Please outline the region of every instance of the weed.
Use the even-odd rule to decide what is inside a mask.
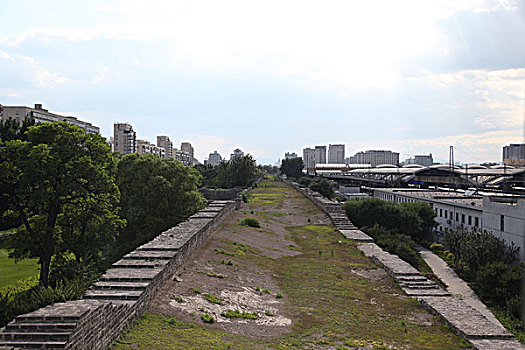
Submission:
[[[259,315],[255,312],[250,313],[246,312],[241,312],[238,310],[233,310],[229,309],[223,312],[222,311],[221,316],[228,318],[238,318],[253,319],[257,319]]]
[[[202,321],[206,323],[214,323],[215,321],[214,317],[206,313],[204,314],[202,314],[201,317]]]
[[[202,295],[204,295],[205,299],[212,303],[220,305],[222,304],[222,302],[220,298],[214,295],[209,293],[206,293]]]
[[[175,296],[177,297],[174,297],[174,300],[178,302],[179,303],[180,303],[184,302],[183,298],[179,296]]]
[[[266,311],[265,314],[267,316],[274,316],[273,313],[269,312],[271,311]]]
[[[226,255],[229,256],[235,256],[235,253],[230,252],[226,251],[223,249],[215,248],[214,251],[220,254]]]
[[[255,289],[255,291],[260,292],[261,290],[262,289],[258,286],[256,286]]]
[[[282,298],[283,297],[281,293],[277,293],[276,296],[276,298]]]
[[[201,294],[201,291],[198,289],[194,288],[192,289],[193,293],[197,294]]]
[[[245,226],[256,228],[260,228],[260,224],[258,220],[254,218],[250,217],[248,217],[240,221],[240,225]]]
[[[228,262],[226,264],[230,266],[234,264],[233,263],[232,260],[228,260]]]
[[[267,294],[271,294],[270,290],[266,288],[265,287],[262,291]]]
[[[209,271],[205,274],[208,275],[206,276],[219,278],[221,279],[226,277],[225,275],[211,271]]]

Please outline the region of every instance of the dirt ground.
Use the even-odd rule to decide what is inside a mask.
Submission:
[[[292,322],[286,315],[286,300],[278,297],[277,293],[283,293],[273,281],[272,274],[244,261],[239,262],[236,257],[222,253],[246,254],[242,249],[255,249],[260,254],[273,258],[301,254],[294,250],[294,242],[288,239],[289,232],[286,227],[312,224],[330,225],[329,218],[321,212],[310,202],[294,190],[283,191],[278,188],[271,193],[284,196],[284,201],[277,200],[243,203],[242,207],[227,218],[220,228],[210,235],[201,247],[190,256],[173,277],[162,289],[151,303],[147,312],[163,315],[187,322],[201,322],[201,314],[206,313],[214,317],[215,323],[209,326],[219,328],[231,333],[255,337],[274,337],[290,331]],[[257,313],[257,319],[229,318],[220,315],[227,310],[239,310],[240,312]],[[255,228],[239,225],[238,221],[248,217],[254,217],[260,222],[261,228]],[[221,300],[221,304],[212,303],[205,298],[206,293],[216,296]]]

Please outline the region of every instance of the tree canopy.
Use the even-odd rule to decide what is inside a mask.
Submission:
[[[281,165],[280,169],[281,173],[286,175],[288,178],[292,177],[297,179],[303,176],[302,170],[304,166],[303,162],[301,157],[299,157],[295,158],[283,159]]]
[[[79,259],[88,257],[80,246],[89,244],[92,252],[98,252],[114,238],[116,232],[110,228],[99,231],[102,223],[109,224],[116,215],[119,192],[114,180],[115,164],[109,146],[101,136],[96,134],[88,134],[78,127],[64,122],[58,123],[43,123],[28,129],[27,134],[27,141],[13,140],[0,142],[0,212],[11,210],[19,217],[22,224],[17,233],[10,236],[8,242],[12,254],[16,259],[31,258],[38,258],[40,266],[40,285],[47,286],[52,256],[56,254],[71,252],[77,254]]]
[[[118,164],[117,181],[121,194],[121,215],[127,222],[127,226],[121,233],[118,239],[117,249],[121,252],[125,252],[151,239],[157,234],[166,229],[175,225],[206,205],[205,199],[198,191],[201,177],[198,172],[173,159],[164,159],[152,154],[130,154],[121,158]]]
[[[311,189],[318,192],[325,197],[329,199],[331,199],[334,194],[334,190],[332,185],[330,181],[327,179],[323,177],[316,177],[310,182],[309,187]]]

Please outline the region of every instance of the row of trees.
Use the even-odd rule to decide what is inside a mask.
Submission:
[[[97,264],[115,259],[164,229],[174,225],[205,205],[205,200],[198,191],[201,175],[173,160],[167,160],[151,155],[129,155],[122,157],[113,156],[109,146],[100,135],[86,133],[79,128],[67,123],[42,123],[23,132],[9,120],[0,124],[0,207],[0,216],[13,218],[21,224],[13,235],[9,236],[6,243],[14,259],[38,258],[40,266],[39,285],[46,287],[50,285],[50,271],[59,275],[73,265],[77,266]]]
[[[248,154],[248,155],[239,156],[234,158],[228,162],[222,162],[216,166],[206,165],[199,165],[194,168],[202,175],[202,182],[205,187],[227,188],[231,188],[239,186],[244,187],[251,187],[261,172],[252,156]]]

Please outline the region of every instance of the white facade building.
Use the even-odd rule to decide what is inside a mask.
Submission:
[[[124,154],[129,154],[137,152],[137,146],[136,133],[131,125],[126,123],[114,123],[114,134],[113,138],[114,142],[113,147],[114,152],[118,152]]]
[[[222,162],[222,158],[220,154],[216,151],[213,152],[215,153],[210,153],[208,158],[208,162],[207,162],[209,165],[216,166]]]
[[[399,152],[393,152],[389,150],[368,150],[364,152],[359,152],[355,154],[355,159],[356,163],[361,164],[370,164],[374,167],[378,165],[385,164],[399,165]]]
[[[164,149],[166,154],[165,158],[174,158],[173,151],[173,142],[171,142],[169,137],[167,136],[161,135],[163,136],[157,136],[156,139],[157,143],[157,147],[160,147]]]
[[[99,127],[95,126],[90,123],[79,120],[75,117],[71,116],[65,116],[49,112],[47,109],[42,108],[42,104],[35,104],[34,108],[22,106],[4,106],[0,112],[0,120],[6,120],[10,118],[16,120],[20,125],[23,120],[30,118],[34,119],[36,123],[49,122],[59,122],[63,121],[80,127],[87,133],[100,133]]]
[[[493,195],[473,196],[467,196],[462,192],[407,189],[374,189],[374,198],[402,203],[407,202],[425,202],[431,205],[435,212],[438,225],[435,230],[435,240],[440,241],[443,235],[449,230],[455,230],[462,228],[469,230],[475,229],[486,230],[510,243],[514,243],[520,250],[520,259],[525,261],[525,198],[514,196],[497,196]]]
[[[340,164],[345,163],[345,145],[343,144],[330,144],[328,150],[328,164]]]

